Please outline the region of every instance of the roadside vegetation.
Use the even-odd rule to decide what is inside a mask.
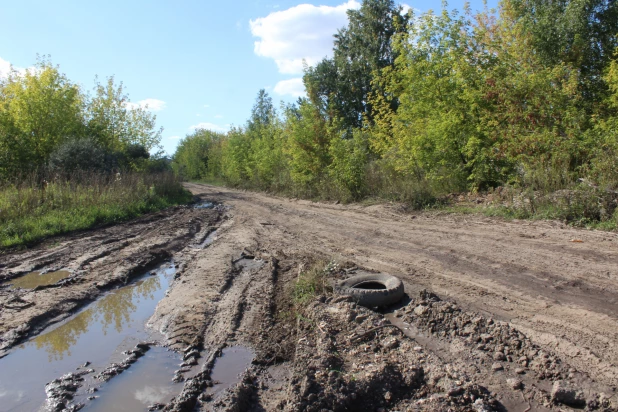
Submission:
[[[191,198],[171,171],[170,160],[162,156],[159,150],[162,129],[156,129],[155,117],[145,108],[131,106],[121,83],[117,84],[109,77],[105,83],[95,82],[93,93],[88,93],[71,81],[46,59],[39,59],[34,68],[21,72],[14,70],[5,78],[0,80],[0,247],[23,245],[48,236],[131,218],[147,212],[186,202]]]
[[[502,0],[497,11],[445,10],[417,15],[398,6],[391,0],[364,0],[360,9],[349,11],[349,24],[335,35],[334,56],[306,69],[303,79],[307,96],[277,110],[268,94],[261,89],[247,124],[223,134],[201,129],[183,138],[173,159],[174,170],[186,180],[223,180],[227,185],[316,199],[351,201],[373,198],[406,202],[416,208],[436,207],[452,193],[497,193],[492,212],[510,216],[558,218],[577,224],[599,224],[611,229],[617,223],[618,171],[615,166],[618,153],[618,3],[599,0],[570,1]]]

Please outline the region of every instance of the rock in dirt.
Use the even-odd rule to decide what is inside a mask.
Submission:
[[[509,378],[508,380],[507,378],[507,383],[512,389],[517,390],[521,389],[523,386],[522,380],[514,378]]]
[[[504,369],[502,364],[498,362],[496,362],[492,364],[492,370],[495,371],[500,371]]]
[[[559,403],[569,406],[578,407],[582,407],[586,405],[586,401],[583,392],[575,389],[571,387],[563,381],[555,381],[551,393],[551,397],[553,401]]]

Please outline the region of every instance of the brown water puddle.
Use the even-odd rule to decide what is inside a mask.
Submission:
[[[182,390],[183,384],[170,382],[181,360],[179,355],[160,347],[154,347],[136,363],[120,375],[114,378],[100,389],[96,394],[97,398],[88,404],[83,410],[91,412],[106,411],[135,411],[146,410],[150,406],[157,403],[167,403]]]
[[[66,320],[50,327],[37,336],[16,348],[8,355],[0,360],[0,411],[37,410],[45,400],[45,384],[66,373],[74,371],[86,362],[98,372],[106,367],[113,355],[117,356],[120,351],[131,348],[137,343],[151,338],[151,332],[146,327],[146,322],[154,312],[157,303],[163,298],[176,268],[167,263],[155,270],[155,275],[143,278],[132,284],[110,292]]]
[[[240,376],[250,365],[254,357],[254,353],[246,347],[240,346],[235,346],[223,349],[221,356],[217,360],[211,374],[211,378],[215,384],[209,391],[212,394],[218,394],[231,387],[240,381]]]
[[[64,270],[60,270],[58,271],[43,273],[38,270],[8,281],[5,283],[10,284],[14,287],[18,287],[26,289],[33,289],[39,286],[44,286],[51,285],[70,276],[71,272]]]

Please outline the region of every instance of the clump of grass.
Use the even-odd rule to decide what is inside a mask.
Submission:
[[[60,177],[48,179],[32,178],[5,184],[0,187],[0,247],[9,247],[28,244],[46,237],[76,230],[85,229],[103,224],[122,221],[150,212],[191,201],[191,194],[185,190],[179,180],[170,173],[148,174],[81,174],[65,178]]]
[[[333,261],[328,262],[322,261],[317,261],[306,270],[300,272],[292,290],[292,301],[297,311],[305,306],[317,296],[333,292],[332,288],[328,281],[329,276],[338,271],[338,265]]]

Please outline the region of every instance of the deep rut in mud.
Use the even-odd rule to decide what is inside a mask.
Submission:
[[[613,306],[618,275],[613,233],[575,231],[553,223],[510,223],[488,220],[468,222],[471,217],[411,215],[388,206],[342,206],[281,199],[258,194],[191,184],[186,186],[202,199],[198,207],[179,207],[123,224],[50,240],[30,249],[4,254],[0,264],[0,357],[0,388],[0,410],[9,410],[1,400],[4,385],[9,382],[1,370],[47,335],[69,324],[110,297],[131,291],[128,317],[122,311],[102,320],[116,340],[106,345],[108,351],[75,349],[56,370],[48,359],[34,360],[50,377],[32,379],[34,372],[21,368],[24,381],[43,402],[47,381],[48,409],[120,410],[215,411],[376,411],[385,410],[467,411],[616,410],[618,314]],[[398,306],[371,310],[357,305],[352,299],[325,292],[299,306],[292,302],[292,289],[300,274],[314,267],[320,261],[328,284],[364,271],[389,273],[402,277],[408,295]],[[32,288],[7,285],[37,270],[35,282],[59,269],[67,271],[55,281]],[[167,270],[173,260],[174,270],[150,292],[137,292],[159,266]],[[567,243],[570,238],[583,238],[584,244]],[[132,326],[116,331],[117,322]],[[72,340],[58,339],[62,347]],[[69,332],[79,342],[81,334]]]

